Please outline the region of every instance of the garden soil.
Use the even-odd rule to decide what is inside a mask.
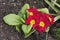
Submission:
[[[37,32],[34,33],[29,37],[25,39],[22,31],[21,31],[18,33],[13,26],[10,26],[4,23],[3,18],[5,15],[12,13],[17,14],[18,12],[25,3],[31,4],[30,5],[32,8],[33,6],[37,8],[42,8],[46,7],[46,6],[42,4],[47,4],[43,2],[45,1],[42,0],[42,2],[39,2],[39,0],[0,0],[0,40],[45,40],[45,35],[46,37],[45,33],[41,33]],[[49,35],[48,40],[55,40],[49,33]]]

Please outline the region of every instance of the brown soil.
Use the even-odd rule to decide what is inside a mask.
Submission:
[[[14,13],[17,14],[17,13],[20,9],[25,3],[29,3],[31,7],[36,6],[34,7],[39,8],[46,7],[46,5],[42,5],[44,4],[42,3],[47,4],[42,0],[42,2],[39,2],[39,0],[0,0],[0,40],[45,40],[45,33],[40,33],[36,32],[31,35],[31,36],[26,39],[24,37],[23,33],[20,32],[20,33],[17,32],[14,27],[9,26],[3,22],[3,17],[8,14],[10,13]],[[52,35],[49,35],[48,40],[55,40],[50,36]]]

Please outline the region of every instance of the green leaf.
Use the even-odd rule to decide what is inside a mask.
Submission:
[[[27,11],[26,13],[27,9],[29,9],[29,4],[25,4],[21,9],[18,14],[19,16],[25,19],[26,19],[27,15]]]
[[[29,37],[32,33],[33,33],[37,30],[32,29],[29,33],[25,34],[25,38]]]
[[[49,13],[49,10],[46,8],[42,8],[37,10],[40,11],[44,13]]]
[[[32,28],[32,25],[27,25],[23,24],[22,27],[22,31],[23,29],[24,34],[27,33],[29,33]]]
[[[54,22],[58,20],[59,18],[60,20],[60,14],[58,17],[57,15],[54,19]]]
[[[60,4],[56,3],[54,4],[59,7],[60,7]]]
[[[14,14],[10,14],[6,15],[3,19],[6,24],[11,25],[17,25],[21,24],[20,17],[18,15]]]
[[[59,9],[58,9],[50,2],[48,1],[50,0],[44,0],[55,12],[59,14],[60,13]]]
[[[47,27],[46,32],[49,32],[50,27]]]
[[[19,26],[16,26],[16,29],[19,33],[20,31]]]

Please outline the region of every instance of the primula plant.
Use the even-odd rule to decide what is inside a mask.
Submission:
[[[34,8],[30,8],[29,4],[25,4],[18,13],[19,14],[12,14],[14,13],[9,14],[4,17],[3,18],[4,22],[9,25],[14,26],[15,26],[16,29],[19,33],[22,28],[22,32],[24,33],[25,37],[26,38],[30,36],[30,35],[36,31],[40,32],[41,34],[41,32],[45,33],[43,32],[47,33],[49,32],[50,26],[54,24],[60,17],[60,15],[58,15],[54,14],[54,15],[49,13],[49,10],[47,8],[43,8],[39,9],[41,8],[38,9],[33,7]],[[47,4],[51,6],[51,8],[53,8],[57,13],[58,11],[57,12],[53,6],[52,7],[49,1],[47,0],[45,0]],[[47,40],[47,36],[48,34],[46,36],[46,40]]]

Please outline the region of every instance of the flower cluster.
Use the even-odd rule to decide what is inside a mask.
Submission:
[[[54,23],[54,16],[52,16],[49,14],[43,13],[40,11],[39,11],[35,8],[31,8],[29,9],[28,10],[28,14],[29,14],[28,18],[27,18],[25,23],[27,24],[31,24],[33,29],[35,29],[40,32],[46,32],[46,29],[51,25]]]

